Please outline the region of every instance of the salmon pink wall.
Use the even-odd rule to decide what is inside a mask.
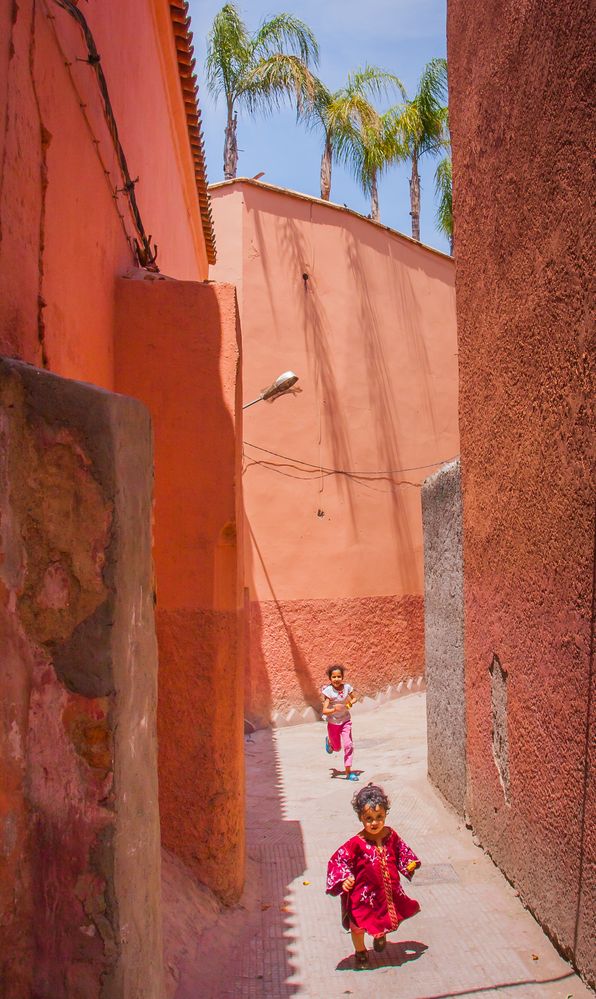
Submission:
[[[246,555],[251,604],[249,711],[263,720],[270,709],[317,703],[323,668],[330,660],[345,660],[353,680],[368,693],[404,676],[419,675],[423,669],[421,483],[431,468],[458,453],[457,406],[457,354],[452,260],[388,229],[335,206],[255,182],[239,181],[210,188],[220,255],[212,275],[237,282],[243,334],[244,401],[252,399],[281,372],[292,368],[299,376],[298,393],[253,406],[245,414],[244,494],[248,526]]]
[[[0,352],[16,356],[66,376],[87,380],[110,388],[113,384],[113,342],[114,278],[135,264],[129,240],[135,233],[126,199],[113,191],[123,185],[104,118],[96,75],[87,63],[82,34],[72,18],[52,0],[46,5],[27,0],[1,5],[0,94],[4,126],[0,130],[0,214],[3,222],[0,246]],[[207,260],[167,0],[134,0],[117,4],[91,0],[80,7],[94,36],[109,89],[119,135],[126,154],[145,228],[157,245],[160,269],[180,278],[201,279],[207,277]]]
[[[523,5],[502,0],[488,4],[449,0],[450,120],[453,140],[458,329],[460,350],[464,576],[467,715],[468,814],[480,839],[546,929],[594,985],[596,979],[596,825],[594,656],[594,506],[593,459],[594,337],[586,290],[595,265],[592,227],[593,123],[590,119],[593,10],[572,0],[531,0]]]

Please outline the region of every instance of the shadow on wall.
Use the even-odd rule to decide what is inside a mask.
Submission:
[[[269,725],[272,705],[272,691],[262,647],[263,631],[259,601],[250,604],[250,644],[247,657],[250,693],[250,720],[259,725]],[[293,634],[282,607],[277,597],[257,540],[250,524],[247,524],[254,549],[259,557],[277,612],[288,642],[295,676],[300,686],[304,703],[319,712],[321,706],[321,695],[319,687],[313,682],[310,669]],[[251,654],[251,648],[258,649],[260,654]]]
[[[381,469],[400,469],[404,464],[401,455],[395,408],[399,403],[392,388],[376,310],[370,294],[368,278],[359,247],[355,239],[350,235],[347,251],[350,269],[358,291],[360,326],[367,334],[363,337],[369,388],[369,400],[372,417],[371,421],[376,433],[377,452]],[[386,482],[390,498],[393,524],[402,583],[405,592],[418,592],[420,587],[420,581],[414,568],[415,551],[409,520],[403,499],[403,489],[413,488],[408,485],[396,485],[388,476]],[[415,315],[419,307],[411,302],[411,314]]]
[[[296,282],[304,273],[302,304],[302,326],[308,356],[313,359],[320,424],[319,440],[329,444],[333,468],[353,468],[350,438],[350,423],[335,376],[334,353],[339,339],[318,291],[316,269],[308,263],[313,257],[312,246],[295,220],[288,217],[279,217],[279,239],[282,255],[287,261],[288,274],[296,274]],[[347,240],[346,263],[358,293],[353,296],[358,303],[358,322],[361,329],[371,417],[370,422],[376,436],[377,462],[381,469],[399,469],[403,466],[396,398],[376,306],[370,291],[370,275],[362,258],[360,232],[357,240],[345,227],[345,222],[331,218],[325,225],[345,229]],[[424,398],[424,416],[429,425],[429,438],[437,433],[430,381],[429,361],[420,316],[420,305],[415,296],[407,267],[400,267],[401,279],[396,278],[397,267],[388,264],[393,258],[391,240],[387,237],[385,255],[387,280],[394,288],[395,314],[404,317],[404,349],[414,357]],[[392,482],[389,477],[378,482],[375,488],[385,487],[391,508],[397,558],[401,569],[402,586],[405,592],[418,592],[421,584],[414,567],[415,551],[403,491],[412,486]],[[340,490],[346,500],[353,532],[357,536],[356,505],[354,497],[355,479],[344,475],[338,477]],[[254,212],[254,229],[262,259],[267,260],[265,240],[258,212]],[[265,265],[263,269],[272,313],[276,322],[275,290]],[[377,242],[369,244],[378,250]],[[360,480],[359,486],[370,485]]]
[[[185,898],[177,890],[174,905],[167,907],[164,926],[166,966],[170,977],[170,995],[176,999],[212,998],[236,995],[274,996],[279,999],[303,994],[301,983],[287,981],[294,973],[291,956],[295,943],[295,932],[291,909],[292,883],[304,873],[306,866],[304,846],[300,822],[285,820],[282,777],[274,732],[265,729],[245,741],[247,788],[246,820],[248,864],[247,887],[238,907],[217,913],[198,885],[191,886]],[[205,960],[206,955],[217,955],[217,960]],[[197,934],[197,922],[206,928]]]
[[[241,616],[237,538],[235,529],[240,460],[236,421],[241,402],[238,369],[240,351],[235,292],[232,286],[141,277],[119,281],[117,287],[118,335],[116,345],[117,390],[141,398],[153,414],[155,446],[155,565],[157,581],[156,621],[159,652],[158,740],[162,842],[223,900],[235,901],[242,890],[243,864]]]
[[[287,273],[296,275],[296,282],[303,283],[302,314],[302,328],[308,357],[314,368],[313,376],[319,420],[319,438],[317,442],[330,446],[333,467],[348,468],[352,466],[349,429],[349,424],[335,376],[333,350],[333,333],[332,326],[316,292],[316,276],[312,273],[313,269],[308,262],[312,256],[312,251],[296,223],[288,216],[280,216],[278,229],[281,254],[286,262]],[[259,211],[254,212],[254,231],[264,264],[263,268],[272,314],[276,317],[275,297],[276,293],[268,272],[266,243],[261,224]],[[352,480],[345,476],[339,476],[340,490],[347,502],[352,528],[356,530]],[[302,274],[308,274],[308,279],[303,279]]]

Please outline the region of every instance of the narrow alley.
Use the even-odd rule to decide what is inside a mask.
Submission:
[[[247,741],[247,824],[249,867],[244,906],[207,930],[190,952],[177,958],[175,999],[283,999],[294,996],[325,999],[347,996],[410,999],[440,999],[475,996],[498,999],[587,999],[592,993],[561,957],[487,855],[474,844],[472,835],[442,801],[426,779],[425,695],[416,693],[361,714],[354,710],[355,768],[362,771],[359,785],[331,776],[335,758],[324,754],[324,725],[312,724],[258,732]],[[384,954],[370,953],[370,969],[354,971],[350,937],[340,928],[339,899],[324,895],[326,863],[333,850],[357,831],[359,825],[350,805],[352,794],[369,779],[382,784],[393,800],[389,821],[420,856],[423,865],[407,892],[420,901],[422,911],[391,936]]]

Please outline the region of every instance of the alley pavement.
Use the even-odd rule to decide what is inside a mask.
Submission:
[[[248,815],[247,844],[249,859],[247,891],[241,908],[226,916],[200,941],[200,960],[193,973],[180,981],[176,999],[283,999],[300,995],[312,999],[339,999],[346,996],[386,999],[449,999],[462,996],[483,999],[587,999],[594,996],[562,958],[487,855],[473,841],[473,837],[429,783],[426,776],[425,695],[414,694],[364,713],[353,710],[356,771],[361,771],[359,785],[334,774],[341,760],[324,752],[325,725],[315,723],[255,733],[246,744]],[[352,795],[369,779],[383,786],[393,801],[388,821],[421,858],[423,865],[405,891],[421,903],[421,912],[389,936],[385,953],[370,952],[370,969],[354,970],[350,936],[341,929],[339,899],[324,895],[326,864],[331,853],[360,828],[351,806]]]

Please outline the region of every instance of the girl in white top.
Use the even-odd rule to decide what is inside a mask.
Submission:
[[[350,709],[357,696],[352,686],[344,681],[344,667],[338,663],[328,668],[327,673],[330,682],[322,688],[323,702],[322,715],[327,718],[327,727],[326,750],[329,754],[340,751],[343,747],[344,756],[345,778],[350,781],[359,781],[358,775],[352,772],[351,767],[353,755],[352,727]]]

